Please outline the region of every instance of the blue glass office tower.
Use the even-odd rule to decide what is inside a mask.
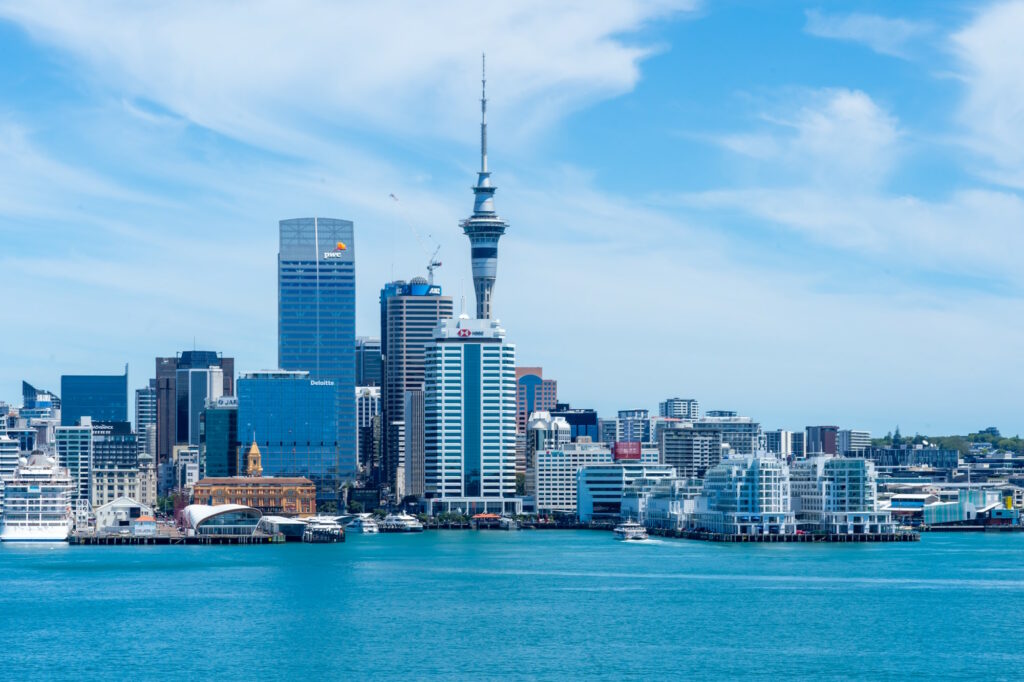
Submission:
[[[128,369],[126,364],[124,375],[62,375],[61,380],[61,426],[77,426],[82,416],[90,416],[94,421],[117,422],[128,422]]]
[[[312,379],[333,382],[337,389],[336,430],[337,453],[324,466],[333,470],[355,473],[356,448],[355,379],[355,269],[354,227],[351,221],[323,218],[301,218],[280,221],[280,246],[278,262],[279,300],[279,367],[285,370],[307,371]]]
[[[337,500],[342,483],[356,474],[355,449],[340,450],[336,418],[340,387],[332,379],[313,379],[308,372],[284,371],[244,373],[237,382],[238,412],[238,438],[243,450],[255,440],[261,452],[264,476],[306,476],[316,484],[318,500]],[[345,397],[355,404],[353,388]]]

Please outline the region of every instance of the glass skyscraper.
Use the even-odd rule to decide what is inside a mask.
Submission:
[[[61,380],[61,426],[76,426],[84,415],[97,421],[118,422],[128,422],[128,392],[127,373],[128,369],[126,364],[124,375],[62,375]]]
[[[335,436],[329,440],[337,443],[338,453],[331,455],[324,454],[323,467],[355,476],[356,443],[355,382],[356,373],[354,228],[352,221],[324,218],[301,218],[280,221],[280,240],[278,264],[279,303],[278,332],[280,369],[307,371],[311,379],[333,382],[337,399],[335,410]],[[244,440],[242,415],[240,410],[239,435]]]
[[[221,397],[204,409],[200,422],[200,442],[205,464],[205,476],[210,477],[226,477],[237,476],[239,472],[238,437],[238,403],[235,397]]]
[[[337,500],[342,483],[354,477],[356,472],[355,449],[339,449],[336,413],[339,400],[339,387],[334,380],[312,378],[308,372],[294,371],[271,371],[243,374],[237,382],[238,404],[238,438],[244,450],[255,440],[260,450],[264,476],[304,476],[316,483],[318,500]],[[344,396],[355,406],[354,388]]]

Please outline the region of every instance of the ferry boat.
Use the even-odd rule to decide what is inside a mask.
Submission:
[[[306,523],[302,538],[303,542],[314,543],[332,543],[345,541],[345,531],[335,518],[328,516],[315,516],[304,519]]]
[[[644,526],[630,519],[622,523],[614,528],[614,532],[616,539],[623,540],[644,540],[648,539],[648,534]]]
[[[369,534],[375,534],[379,533],[379,527],[377,523],[370,514],[361,514],[349,521],[345,526],[346,530],[354,533]]]
[[[35,453],[27,458],[21,458],[13,476],[3,481],[3,514],[0,520],[0,541],[7,542],[33,541],[44,542],[62,542],[67,540],[73,525],[71,497],[74,485],[67,469],[59,466],[56,459],[40,453]]]
[[[410,515],[401,513],[389,514],[379,525],[380,532],[391,533],[400,533],[421,532],[425,529],[418,519]]]

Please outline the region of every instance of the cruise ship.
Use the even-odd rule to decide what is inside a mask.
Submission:
[[[0,541],[7,542],[25,541],[58,542],[66,541],[72,528],[73,522],[71,503],[73,484],[68,470],[59,466],[56,459],[40,453],[35,453],[27,458],[21,458],[13,476],[3,481],[3,514],[0,520]]]
[[[421,532],[425,529],[418,519],[410,515],[401,513],[388,515],[379,525],[379,531],[386,533],[398,533]]]

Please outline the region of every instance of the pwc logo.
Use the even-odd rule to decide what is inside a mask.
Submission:
[[[334,251],[328,251],[323,253],[323,259],[334,259],[343,257],[343,252],[347,250],[347,245],[343,242],[340,241],[336,243],[336,247]]]
[[[470,329],[463,328],[458,330],[458,336],[463,338],[470,337],[472,333]]]

